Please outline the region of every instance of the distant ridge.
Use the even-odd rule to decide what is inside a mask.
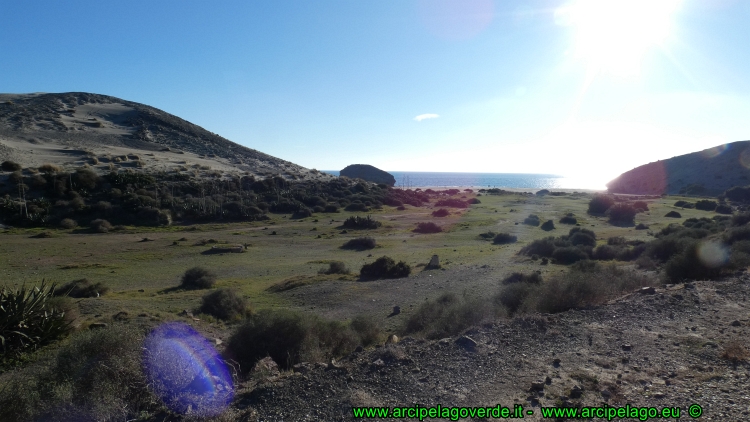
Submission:
[[[643,165],[622,174],[607,184],[608,190],[613,193],[636,194],[676,194],[717,195],[734,186],[744,186],[750,184],[750,141],[740,141]]]
[[[76,164],[74,150],[81,150],[95,155],[128,152],[150,152],[156,159],[142,159],[146,167],[166,167],[172,162],[190,164],[194,161],[222,170],[236,170],[262,175],[280,175],[293,178],[303,175],[320,175],[303,167],[235,143],[176,116],[150,106],[105,95],[80,92],[63,93],[0,94],[0,159],[12,159],[26,166],[39,165],[44,161],[51,161],[56,164]]]

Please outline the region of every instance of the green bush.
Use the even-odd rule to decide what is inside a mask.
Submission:
[[[327,275],[336,274],[348,274],[351,272],[344,263],[340,261],[331,261],[328,268],[321,269],[319,272],[321,274],[329,274]]]
[[[494,302],[503,306],[507,309],[510,314],[516,313],[521,306],[537,287],[528,283],[513,283],[503,288],[494,298]]]
[[[677,218],[681,218],[681,214],[679,212],[673,211],[671,211],[666,214],[665,213],[665,217]]]
[[[468,204],[479,204],[482,202],[477,198],[472,198],[467,201]]]
[[[528,225],[535,226],[539,226],[541,223],[540,218],[536,215],[532,214],[528,216],[528,217],[524,219],[523,224]]]
[[[346,249],[357,250],[361,251],[375,248],[377,245],[375,239],[368,237],[359,237],[357,238],[351,239],[341,246],[342,249]]]
[[[369,215],[365,218],[358,216],[353,216],[346,219],[343,224],[343,227],[350,229],[375,229],[381,226],[382,223],[373,219]]]
[[[3,161],[0,165],[0,169],[2,169],[2,171],[9,172],[13,172],[22,170],[22,166],[18,163],[8,160],[7,161]]]
[[[238,362],[243,373],[249,371],[258,360],[269,356],[283,368],[290,369],[294,364],[304,361],[322,361],[328,358],[342,356],[351,352],[361,342],[354,330],[344,324],[334,321],[329,321],[313,315],[305,315],[286,310],[272,310],[268,309],[249,316],[245,321],[229,338],[226,354]]]
[[[596,236],[594,232],[587,229],[583,229],[579,227],[575,227],[570,230],[567,239],[571,244],[576,246],[580,245],[592,247],[596,245]]]
[[[436,339],[456,335],[470,327],[495,316],[498,312],[489,301],[476,299],[462,299],[452,293],[445,293],[436,300],[424,302],[406,321],[403,330],[405,334],[423,333],[428,339]]]
[[[488,240],[494,239],[497,235],[497,234],[499,234],[492,231],[488,231],[478,235],[481,239]]]
[[[78,224],[75,220],[68,218],[64,218],[59,223],[61,228],[66,229],[72,229],[77,228]]]
[[[202,303],[200,308],[200,312],[211,315],[217,318],[225,320],[235,320],[243,317],[248,313],[247,301],[239,294],[235,290],[226,288],[221,288],[202,296]]]
[[[590,201],[588,205],[588,214],[603,215],[610,207],[614,205],[614,200],[610,197],[606,195],[595,195]]]
[[[648,204],[644,201],[635,201],[633,204],[633,208],[638,212],[642,212],[649,211]]]
[[[110,231],[113,227],[109,221],[102,219],[95,219],[90,222],[90,227],[94,232],[101,233],[106,233]]]
[[[517,236],[506,233],[499,233],[494,236],[493,241],[494,244],[504,244],[515,243],[517,240]]]
[[[408,277],[411,271],[411,267],[403,261],[395,262],[391,257],[383,256],[372,263],[363,265],[360,271],[360,277],[364,279],[399,278]]]
[[[351,329],[356,333],[360,340],[362,346],[366,347],[380,343],[384,336],[384,334],[381,326],[376,323],[373,319],[363,315],[359,315],[354,317],[350,323]]]
[[[329,213],[337,213],[339,212],[339,208],[337,205],[331,204],[327,204],[326,206],[325,204],[324,211],[322,212]]]
[[[531,283],[533,284],[540,283],[543,281],[540,273],[534,272],[528,274],[524,274],[519,272],[515,272],[502,280],[502,284],[525,283]]]
[[[609,217],[609,222],[612,224],[623,224],[625,225],[634,224],[634,220],[636,213],[636,209],[632,205],[625,203],[619,203],[610,207],[606,212]]]
[[[562,224],[574,225],[578,223],[577,219],[571,214],[562,217],[559,221]]]
[[[187,289],[207,289],[214,286],[216,279],[216,275],[202,267],[197,266],[187,270],[182,277],[181,282],[181,287]]]
[[[715,201],[707,200],[698,200],[695,205],[695,209],[707,211],[711,211],[715,210],[718,205]]]
[[[746,212],[732,216],[731,219],[731,225],[734,226],[742,226],[750,222],[750,213]]]
[[[417,233],[424,233],[422,234],[431,233],[435,233],[442,232],[442,227],[432,222],[419,222],[417,226],[413,231]]]
[[[449,215],[450,213],[447,209],[441,208],[437,210],[432,212],[432,216],[437,217],[444,217]]]
[[[646,230],[650,227],[643,223],[640,223],[636,225],[635,229],[638,230]]]
[[[691,209],[695,208],[695,204],[682,200],[680,200],[675,202],[674,206],[677,207],[689,209]]]
[[[546,222],[542,224],[540,228],[543,230],[548,231],[554,230],[555,228],[553,220],[547,220]]]
[[[685,280],[709,280],[718,278],[722,273],[725,263],[720,263],[714,266],[707,264],[699,255],[699,249],[702,245],[697,242],[692,242],[682,252],[671,257],[665,266],[665,277],[671,282],[679,282]]]
[[[56,289],[54,293],[57,296],[66,295],[73,298],[85,298],[98,297],[108,292],[109,288],[101,282],[93,283],[84,277],[83,279],[74,280]]]
[[[56,340],[67,334],[71,330],[70,322],[65,319],[65,314],[61,310],[50,307],[50,301],[54,295],[56,284],[47,284],[43,279],[41,286],[29,288],[25,286],[14,289],[4,286],[0,290],[0,349],[3,355],[17,355],[28,349],[34,349]]]
[[[722,214],[732,214],[732,209],[730,206],[723,204],[719,204],[714,211],[717,213]]]
[[[726,190],[723,194],[723,196],[730,200],[736,202],[746,202],[750,201],[750,186],[740,187],[736,186]]]
[[[535,240],[531,243],[521,249],[520,254],[529,256],[536,255],[543,257],[551,257],[556,247],[555,244],[555,238],[550,236],[550,237]]]
[[[33,420],[54,421],[100,421],[133,420],[140,417],[146,417],[159,408],[158,399],[151,394],[142,370],[141,358],[142,354],[143,334],[133,328],[119,325],[107,329],[87,330],[74,334],[69,342],[56,351],[52,359],[41,361],[33,368],[26,368],[11,375],[6,385],[0,388],[0,420],[13,422]]]
[[[589,258],[588,254],[579,248],[571,246],[572,247],[568,247],[556,248],[552,254],[552,258],[558,263],[567,265],[582,260]]]
[[[356,212],[364,212],[369,211],[369,207],[366,205],[360,202],[353,202],[345,207],[346,212],[347,211]]]

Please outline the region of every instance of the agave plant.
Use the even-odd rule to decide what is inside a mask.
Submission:
[[[69,332],[72,324],[64,319],[64,312],[50,306],[49,299],[53,297],[56,285],[53,283],[48,285],[43,279],[41,286],[28,289],[25,285],[19,288],[13,289],[3,286],[0,290],[0,350],[2,354],[19,353],[29,348],[35,348],[51,342]]]

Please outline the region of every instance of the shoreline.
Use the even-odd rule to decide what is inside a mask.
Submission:
[[[398,186],[393,186],[394,189],[413,190],[418,189],[427,190],[425,189],[439,190],[458,189],[462,191],[466,189],[473,189],[475,192],[481,189],[499,189],[512,192],[523,193],[530,193],[534,194],[542,189],[546,189],[552,192],[559,192],[572,193],[576,192],[589,193],[607,193],[606,189],[599,190],[595,189],[577,188],[578,189],[568,188],[525,188],[503,187],[466,186],[412,186],[408,187]]]

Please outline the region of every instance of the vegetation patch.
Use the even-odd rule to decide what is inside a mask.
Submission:
[[[363,265],[360,271],[360,277],[364,280],[371,280],[385,278],[391,279],[407,277],[411,272],[411,267],[403,261],[396,262],[391,258],[387,256],[383,256],[372,263]]]
[[[445,217],[449,215],[450,215],[450,213],[447,209],[441,208],[437,210],[432,212],[432,216],[437,217]]]
[[[372,249],[377,246],[375,239],[371,237],[359,237],[357,238],[351,239],[345,243],[341,247],[342,249],[357,250],[359,251]]]
[[[413,231],[417,233],[437,233],[443,231],[442,227],[432,222],[419,222],[417,226]]]
[[[343,224],[343,228],[354,229],[375,229],[381,227],[382,223],[373,219],[369,215],[365,218],[358,216],[353,216],[346,219]]]
[[[213,287],[216,281],[216,275],[203,267],[197,266],[187,270],[182,277],[180,287],[187,289],[207,289]]]
[[[510,233],[500,233],[496,235],[495,235],[493,239],[493,243],[496,244],[506,244],[515,243],[517,240],[517,236],[509,234]]]
[[[235,289],[222,288],[209,293],[203,296],[201,305],[199,309],[200,312],[211,315],[222,320],[234,320],[241,319],[249,312],[247,302]]]
[[[74,280],[56,289],[54,293],[57,296],[66,295],[73,298],[85,298],[98,297],[107,293],[109,289],[106,285],[100,282],[93,283],[84,277],[83,279]]]

